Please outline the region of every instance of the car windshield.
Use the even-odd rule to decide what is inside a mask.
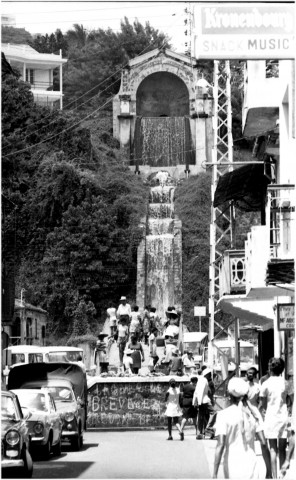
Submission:
[[[17,418],[17,414],[15,405],[12,398],[6,395],[2,395],[1,400],[1,418],[4,419],[11,419],[16,420]]]
[[[49,387],[49,390],[53,397],[56,402],[70,402],[74,401],[73,394],[70,388],[64,387],[55,386],[53,387]]]
[[[21,407],[25,407],[32,411],[45,411],[47,410],[46,403],[46,399],[44,394],[43,393],[39,393],[27,391],[18,391],[20,392],[15,392],[18,396]]]
[[[240,358],[241,362],[252,363],[254,362],[254,350],[252,346],[247,346],[249,347],[241,347],[240,350]]]
[[[187,342],[185,343],[184,344],[184,350],[191,350],[193,353],[193,355],[201,355],[202,351],[200,342]]]
[[[79,356],[83,356],[81,351],[53,351],[48,353],[48,361],[51,362],[76,362],[79,360],[77,360]]]

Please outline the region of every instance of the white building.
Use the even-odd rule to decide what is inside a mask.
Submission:
[[[20,71],[22,80],[30,83],[35,102],[41,105],[46,106],[52,109],[56,107],[62,109],[63,105],[63,66],[68,60],[62,58],[61,51],[58,55],[54,54],[44,54],[38,52],[28,45],[24,44],[15,45],[13,44],[2,44],[2,50],[7,60],[13,68],[16,68]],[[53,78],[55,69],[59,70],[59,89],[54,91],[53,88]]]
[[[273,356],[284,357],[287,365],[286,374],[293,375],[293,340],[295,333],[294,305],[295,301],[295,262],[296,248],[295,203],[296,162],[295,60],[279,60],[278,65],[278,77],[268,77],[265,60],[251,60],[246,62],[244,90],[243,119],[243,136],[254,138],[253,160],[258,159],[258,165],[241,167],[246,170],[256,168],[258,172],[254,178],[262,192],[261,225],[252,226],[245,244],[245,251],[225,251],[220,267],[220,297],[218,305],[223,311],[257,325],[264,330],[273,330]],[[250,188],[246,195],[250,201],[255,191]],[[240,168],[229,174],[239,179]],[[219,190],[223,202],[223,186],[221,182]],[[246,184],[245,178],[241,177],[243,188]],[[262,182],[257,178],[261,174]],[[282,318],[286,313],[286,321]],[[235,188],[233,197],[235,201]]]

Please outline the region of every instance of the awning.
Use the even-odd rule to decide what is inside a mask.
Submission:
[[[231,172],[225,174],[219,178],[218,184],[215,192],[214,201],[214,208],[228,201],[233,200],[237,208],[246,211],[260,211],[264,201],[267,189],[267,186],[270,182],[264,173],[264,164],[253,164],[240,167]]]
[[[217,305],[223,312],[231,314],[239,319],[241,327],[253,325],[256,329],[260,328],[264,331],[274,327],[274,298],[266,300],[250,299],[243,295],[230,296],[225,296],[220,299]]]
[[[266,281],[268,285],[283,284],[295,283],[295,275],[294,260],[272,259],[269,263],[268,261],[267,270]]]

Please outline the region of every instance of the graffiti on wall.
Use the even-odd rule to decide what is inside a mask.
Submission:
[[[168,384],[163,382],[149,383],[151,382],[143,383],[99,383],[95,385],[88,395],[88,416],[87,423],[88,427],[150,427],[160,427],[166,425],[166,418],[164,414],[166,408],[165,401],[165,394],[168,388]]]

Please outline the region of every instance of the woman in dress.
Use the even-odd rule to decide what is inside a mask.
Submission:
[[[285,460],[285,456],[287,443],[287,424],[288,420],[287,399],[289,391],[289,384],[281,375],[284,369],[285,363],[281,358],[271,358],[269,361],[269,369],[270,377],[260,386],[260,403],[259,408],[265,411],[264,426],[265,437],[268,438],[271,458],[271,465],[273,478],[277,478],[277,456],[279,453],[279,466],[281,468]]]
[[[217,414],[216,429],[216,435],[218,439],[216,447],[214,465],[213,478],[217,478],[219,467],[224,452],[224,478],[247,479],[254,479],[259,478],[259,473],[255,450],[255,434],[262,435],[263,425],[255,410],[247,400],[248,384],[241,378],[232,378],[229,382],[228,389],[231,405]]]
[[[169,383],[170,387],[166,393],[165,399],[167,407],[165,413],[167,417],[168,423],[168,431],[169,435],[167,440],[173,440],[172,433],[172,426],[174,422],[180,434],[181,441],[184,439],[184,435],[182,431],[180,426],[179,419],[183,412],[180,405],[180,389],[176,387],[176,382],[174,378],[171,378]]]
[[[128,345],[128,349],[132,350],[134,352],[130,355],[133,361],[133,363],[131,367],[132,373],[138,374],[139,370],[141,367],[141,361],[145,361],[143,348],[142,343],[138,341],[138,339],[137,335],[132,335],[131,337],[131,341]]]

